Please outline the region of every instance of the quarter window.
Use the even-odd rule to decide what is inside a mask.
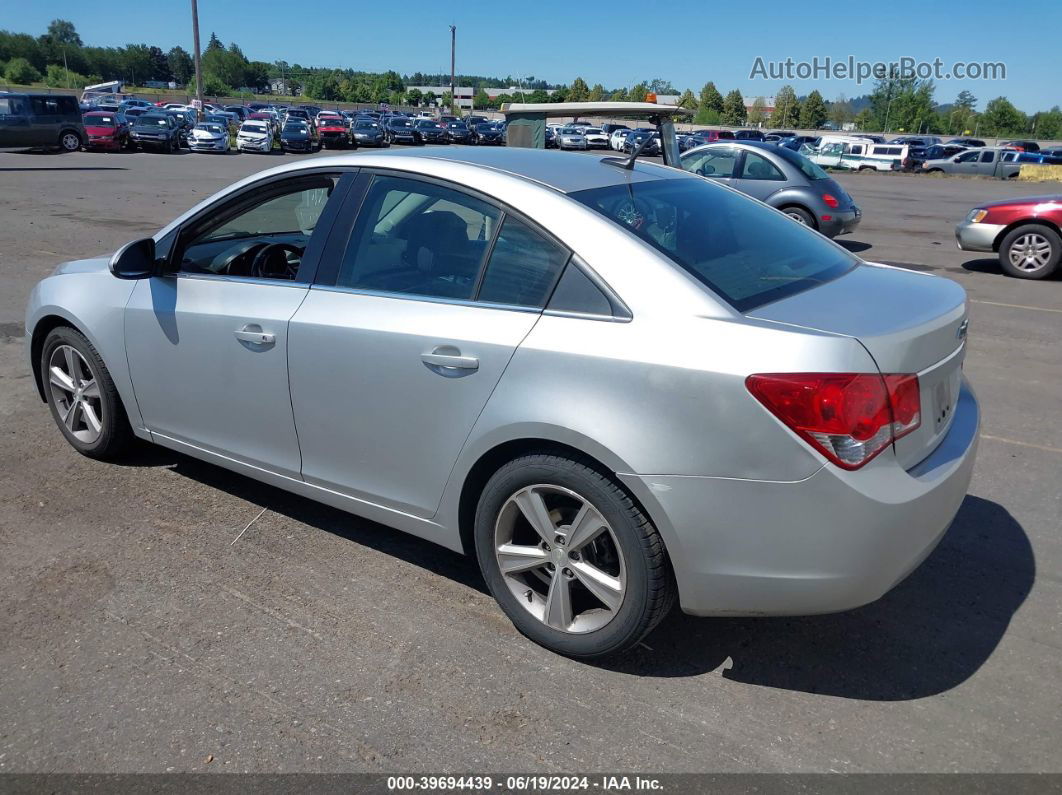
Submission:
[[[338,285],[357,289],[465,300],[473,297],[488,243],[496,231],[500,213],[496,208],[470,195],[431,183],[399,177],[376,177],[366,195],[347,248],[337,281]]]
[[[558,275],[568,259],[568,252],[511,215],[504,220],[491,254],[477,300],[485,302],[534,307],[544,306],[554,286]]]

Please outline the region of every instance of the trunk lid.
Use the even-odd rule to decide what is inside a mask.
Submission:
[[[965,348],[967,313],[965,290],[953,281],[888,266],[866,264],[829,283],[751,311],[751,317],[853,337],[868,350],[882,373],[918,374],[921,408],[921,427],[894,443],[897,456],[904,468],[913,467],[932,452],[948,430],[959,393]]]

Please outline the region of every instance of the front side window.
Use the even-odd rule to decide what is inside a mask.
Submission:
[[[193,225],[182,238],[179,270],[183,272],[259,278],[294,279],[311,236],[339,177],[331,175],[313,175],[259,188],[248,201],[240,201]]]
[[[718,147],[691,153],[680,159],[684,169],[703,176],[716,178],[733,177],[739,151],[726,147]]]
[[[356,289],[442,298],[469,300],[473,297],[488,243],[495,233],[500,216],[499,209],[470,195],[431,183],[399,177],[380,176],[374,179],[364,199],[340,269],[337,285]]]
[[[974,161],[978,158],[979,152],[971,152],[959,156],[956,162],[970,162]]]
[[[567,250],[540,234],[516,218],[509,216],[504,220],[492,251],[477,299],[484,302],[533,307],[544,306],[569,255]]]
[[[656,249],[741,312],[838,278],[858,264],[858,259],[820,235],[748,197],[699,179],[681,178],[622,184],[568,194]]]

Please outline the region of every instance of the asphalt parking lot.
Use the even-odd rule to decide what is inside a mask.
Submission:
[[[941,546],[915,573],[879,602],[846,614],[792,619],[694,619],[675,613],[632,654],[598,665],[556,657],[519,636],[488,596],[473,560],[168,451],[145,451],[122,467],[81,458],[65,443],[36,394],[22,353],[23,309],[30,286],[64,260],[103,253],[155,230],[218,187],[298,156],[102,154],[41,155],[0,153],[0,600],[0,772],[327,771],[407,772],[1061,771],[1062,720],[1062,279],[1031,283],[1002,276],[995,259],[956,250],[952,226],[975,204],[990,199],[1061,192],[1062,186],[880,174],[839,177],[864,210],[862,226],[842,244],[867,259],[935,273],[964,285],[972,303],[966,371],[983,403],[983,436],[971,492]],[[234,545],[232,540],[265,507],[266,511]]]

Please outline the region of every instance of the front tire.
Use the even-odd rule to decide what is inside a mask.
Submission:
[[[596,658],[632,648],[671,610],[675,599],[675,585],[664,544],[657,531],[619,483],[584,462],[542,452],[525,456],[505,464],[490,478],[480,497],[475,520],[475,540],[478,562],[491,593],[518,630],[533,641],[560,654],[578,658]]]
[[[1019,278],[1035,280],[1045,279],[1057,270],[1062,252],[1062,239],[1056,231],[1050,227],[1042,224],[1025,224],[1014,229],[1004,237],[999,250],[1000,265],[1007,274]]]
[[[68,327],[57,327],[48,334],[42,347],[40,370],[45,393],[53,418],[68,442],[81,454],[94,459],[115,460],[125,452],[134,437],[120,397],[107,368],[90,342],[80,332]]]
[[[79,150],[83,144],[81,137],[76,131],[71,130],[67,130],[60,134],[59,145],[62,152],[74,152]]]

